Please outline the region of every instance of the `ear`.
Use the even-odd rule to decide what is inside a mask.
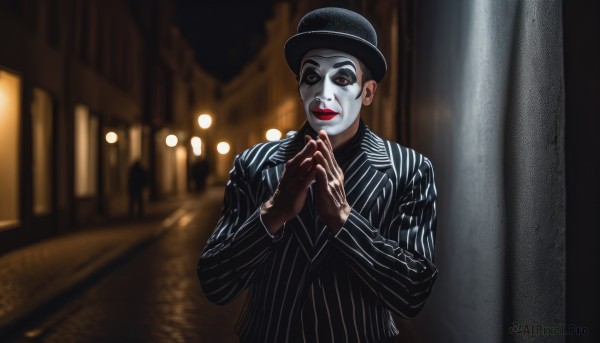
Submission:
[[[364,95],[362,100],[362,104],[365,106],[369,106],[372,102],[373,101],[375,92],[377,88],[377,82],[373,80],[366,81],[363,87],[363,93]]]

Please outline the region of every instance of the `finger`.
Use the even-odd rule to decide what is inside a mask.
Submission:
[[[320,139],[316,141],[317,146],[317,150],[322,151],[324,155],[331,155],[332,153],[329,149],[327,143]]]
[[[287,166],[287,167],[292,169],[297,168],[297,167],[304,159],[310,155],[312,155],[316,150],[316,143],[313,141],[309,141],[305,146],[298,154],[288,161]]]
[[[280,184],[291,185],[296,183],[294,180],[301,178],[303,173],[311,166],[314,162],[312,157],[308,157],[301,160],[299,155],[293,157],[297,160],[290,160],[285,164],[280,180]],[[300,162],[298,165],[298,160]]]
[[[332,152],[328,147],[325,142],[321,140],[317,142],[317,150],[321,152],[326,159],[328,163],[329,168],[330,168],[332,173],[337,177],[337,164],[335,160],[335,158]]]
[[[326,192],[328,187],[328,184],[327,173],[325,169],[322,165],[316,165],[316,178],[318,187],[321,192]]]
[[[334,186],[332,187],[333,189],[332,193],[335,193],[335,196],[339,201],[341,203],[345,201],[345,196],[343,188],[343,185],[341,185],[341,181],[338,187]]]
[[[312,157],[308,157],[303,160],[298,167],[294,169],[294,173],[292,173],[290,178],[293,180],[299,180],[304,179],[305,174],[312,168],[313,168],[314,162]],[[297,183],[296,181],[292,181],[292,183]]]
[[[304,189],[315,179],[315,166],[313,158],[309,157],[304,160],[301,164],[298,169],[298,174],[295,176],[294,181],[295,184]]]
[[[278,186],[278,188],[285,189],[288,193],[286,194],[298,195],[300,191],[305,190],[315,178],[315,167],[312,158],[307,158],[302,162],[300,166],[296,169],[297,173],[287,174],[284,181],[283,176]]]
[[[317,202],[321,205],[328,207],[334,206],[339,207],[345,202],[344,197],[340,197],[333,193],[338,193],[332,190],[327,179],[327,175],[325,169],[320,165],[316,165],[316,179],[317,185],[316,190],[317,198]]]
[[[331,140],[329,140],[329,137],[325,131],[326,130],[320,130],[318,134],[319,139],[325,144],[325,150],[326,148],[329,152],[329,156],[331,156],[331,159],[329,159],[330,164],[332,168],[335,168],[338,173],[341,172],[341,168],[338,165],[336,159],[335,161],[335,156],[333,153],[333,147],[331,144]]]
[[[311,166],[311,167],[306,173],[304,177],[302,187],[303,185],[303,189],[307,189],[310,185],[315,179],[317,171],[317,170],[316,166],[312,165]]]
[[[332,158],[332,167],[334,167],[339,170],[341,170],[338,165],[334,155],[333,150],[332,144],[327,134],[324,130],[320,130],[318,137],[325,143],[327,148],[330,152],[330,154]]]
[[[308,168],[307,167],[306,171],[300,174],[296,177],[294,178],[292,187],[295,189],[295,193],[300,191],[305,190],[308,188],[315,178],[315,173],[316,169],[312,163],[311,163]]]
[[[337,177],[339,177],[341,172],[341,169],[337,163],[335,156],[332,150],[331,151],[331,147],[330,143],[320,139],[317,143],[317,150],[321,151],[325,154],[324,155],[328,160],[331,168],[335,170],[334,171]]]
[[[329,162],[332,162],[332,159],[334,159],[333,155],[333,151],[330,150],[329,147],[326,142],[322,141],[323,140],[318,140],[317,142],[316,140],[317,146],[317,150],[322,152],[325,157]],[[331,163],[330,164],[333,166],[333,164]]]
[[[331,167],[321,151],[319,150],[313,155],[314,159],[317,164],[322,166],[326,172],[326,177],[327,175],[329,181],[336,177],[334,175],[331,171]]]
[[[330,151],[333,151],[332,145],[330,140],[327,134],[324,130],[320,130],[318,134],[318,136],[322,141],[326,143],[327,147]]]
[[[312,140],[313,140],[311,136],[309,135],[305,135],[305,144],[306,144]]]
[[[313,140],[309,140],[311,141],[307,141],[306,145],[304,147],[294,158],[298,157],[300,161],[312,154],[316,151],[317,145],[316,147],[316,142]]]
[[[314,163],[313,162],[313,158],[311,157],[307,157],[309,158],[305,158],[300,164],[298,168],[298,169],[300,172],[304,171],[304,172],[308,171],[308,169],[312,167]]]

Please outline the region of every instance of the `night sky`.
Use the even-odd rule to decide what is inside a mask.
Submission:
[[[210,0],[205,1],[189,0],[175,0],[175,23],[180,29],[183,36],[195,50],[198,63],[202,68],[221,81],[228,81],[241,71],[247,62],[251,60],[259,51],[265,40],[265,22],[273,16],[273,4],[278,0],[244,1]]]

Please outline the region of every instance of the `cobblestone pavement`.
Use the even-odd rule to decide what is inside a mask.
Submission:
[[[161,232],[161,221],[171,214],[178,214],[176,210],[187,203],[193,203],[195,196],[187,195],[149,204],[147,214],[141,218],[122,217],[118,218],[113,217],[82,230],[65,235],[51,238],[0,255],[0,339],[23,320],[49,303],[85,283],[88,279],[137,246],[154,239]]]
[[[219,216],[223,189],[210,189],[197,204],[198,208],[182,215],[170,229],[156,241],[129,259],[90,288],[61,306],[59,310],[28,327],[27,332],[12,340],[16,342],[203,342],[237,342],[233,329],[243,305],[243,296],[233,303],[224,307],[212,304],[204,296],[196,277],[196,264],[201,251]]]
[[[5,316],[24,304],[50,285],[76,272],[110,250],[133,243],[143,235],[152,233],[144,226],[130,227],[126,230],[116,229],[90,232],[85,235],[62,237],[55,240],[41,243],[35,246],[16,253],[10,253],[0,258],[0,283],[2,290],[0,294],[0,316]],[[70,249],[59,249],[67,244],[72,245]],[[36,270],[36,273],[30,273],[29,270]],[[38,268],[43,264],[46,268]]]

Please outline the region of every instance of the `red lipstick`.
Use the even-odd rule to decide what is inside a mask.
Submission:
[[[324,108],[326,109],[314,108],[310,110],[317,119],[322,120],[330,120],[339,114],[339,113],[330,109]]]

